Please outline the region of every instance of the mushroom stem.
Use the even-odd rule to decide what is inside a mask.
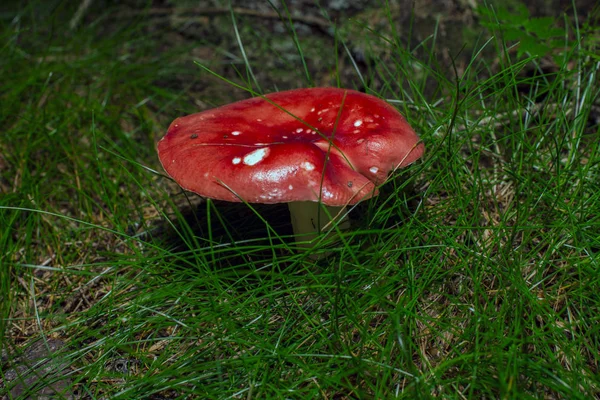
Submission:
[[[309,249],[314,246],[313,241],[319,236],[319,232],[323,230],[328,230],[332,228],[331,221],[336,222],[336,217],[342,218],[337,222],[339,229],[346,230],[351,226],[344,206],[328,206],[318,202],[302,201],[288,203],[294,232],[298,246]]]

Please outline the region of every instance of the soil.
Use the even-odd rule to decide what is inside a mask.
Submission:
[[[247,1],[237,0],[232,2],[234,19],[240,36],[239,41],[232,26],[232,14],[225,1],[202,1],[184,2],[155,1],[149,8],[146,2],[128,1],[113,24],[123,24],[122,18],[143,18],[147,20],[147,35],[163,37],[163,46],[157,50],[167,52],[178,46],[189,47],[189,51],[180,55],[182,75],[171,77],[161,83],[168,86],[185,89],[192,103],[202,109],[248,97],[246,92],[233,89],[229,84],[207,76],[193,64],[198,61],[219,75],[237,82],[243,77],[250,81],[241,56],[240,42],[253,69],[252,73],[263,92],[288,89],[304,86],[336,86],[336,69],[343,86],[362,88],[357,71],[366,76],[374,64],[373,52],[380,60],[385,58],[387,49],[378,49],[368,37],[369,30],[385,38],[400,37],[401,47],[427,55],[427,42],[435,34],[435,61],[445,68],[448,75],[454,75],[453,63],[459,75],[471,60],[478,35],[489,36],[482,28],[478,8],[483,4],[475,0],[399,0],[390,2],[389,10],[378,0],[328,0]],[[524,2],[532,17],[548,16],[557,18],[557,23],[563,23],[563,15],[571,17],[577,14],[580,25],[592,15],[596,2],[592,0],[578,0],[575,14],[570,0],[530,0]],[[311,81],[307,83],[306,73],[301,70],[298,49],[292,38],[294,32],[297,36]],[[518,0],[489,2],[491,8],[496,4],[512,9],[523,3]],[[370,81],[368,86],[378,91],[381,82]],[[346,41],[336,45],[336,29]],[[83,19],[93,20],[94,12],[88,11]],[[490,45],[490,57],[496,50]],[[115,29],[110,23],[105,29]],[[295,31],[291,31],[290,19]]]

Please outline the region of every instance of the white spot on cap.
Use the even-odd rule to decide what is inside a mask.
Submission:
[[[262,148],[260,148],[253,151],[245,155],[243,159],[244,164],[248,165],[249,166],[253,166],[260,162],[266,157],[267,157],[270,151],[270,149],[266,147]]]
[[[326,199],[330,199],[334,197],[332,192],[330,192],[327,188],[323,187],[322,190],[322,198]]]
[[[289,190],[293,190],[293,185],[289,184],[291,185],[288,186]]]
[[[313,112],[315,111],[315,107],[313,107],[313,109],[312,107],[310,111]]]
[[[315,165],[307,161],[303,161],[305,162],[302,162],[301,167],[307,171],[311,171],[315,169]]]
[[[376,174],[378,173],[379,169],[380,168],[373,166],[375,167],[371,167],[369,170],[371,173]]]
[[[283,195],[283,191],[279,189],[275,188],[269,192],[264,193],[260,195],[259,194],[259,198],[266,201],[270,201],[278,199]]]
[[[303,132],[303,128],[298,128],[297,130],[296,128],[296,133],[300,133]]]
[[[281,137],[284,139],[288,139],[288,136],[284,135]]]
[[[362,120],[357,120],[354,122],[354,126],[357,127],[361,126],[363,122]]]
[[[243,132],[237,131],[232,131],[231,134],[235,136],[239,135]]]
[[[234,157],[232,161],[233,164],[236,165],[240,163],[241,162],[241,158],[239,157]]]
[[[255,120],[258,122],[262,122],[262,119],[258,118]]]

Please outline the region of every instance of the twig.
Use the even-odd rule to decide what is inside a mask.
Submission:
[[[149,16],[162,16],[172,14],[190,16],[207,16],[226,15],[232,11],[228,8],[204,8],[195,7],[191,8],[153,8],[142,11],[130,11],[117,14],[119,18],[129,18],[138,16],[142,14]],[[331,23],[326,19],[319,17],[307,15],[289,15],[292,21],[303,23],[307,25],[315,26],[326,32],[331,27]],[[276,12],[267,12],[238,7],[234,7],[232,10],[234,14],[259,18],[281,20],[281,15]]]

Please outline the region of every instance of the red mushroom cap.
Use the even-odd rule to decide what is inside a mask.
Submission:
[[[171,124],[166,135],[158,143],[159,158],[166,172],[185,189],[206,197],[222,200],[255,203],[278,203],[296,201],[322,201],[325,205],[339,206],[356,203],[377,194],[375,184],[382,183],[394,169],[408,165],[423,155],[424,147],[403,116],[393,107],[379,98],[352,90],[332,88],[313,88],[279,92],[238,102],[176,119]]]

